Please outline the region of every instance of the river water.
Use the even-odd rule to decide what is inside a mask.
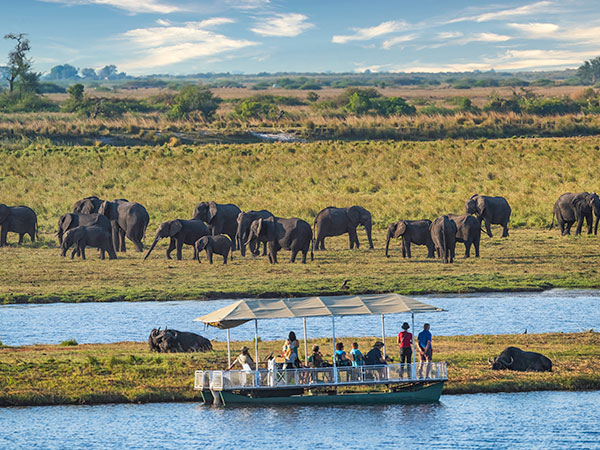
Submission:
[[[438,404],[345,407],[262,407],[216,408],[190,403],[0,408],[0,449],[83,449],[87,450],[124,449],[248,449],[277,450],[297,448],[328,449],[515,449],[600,449],[600,391],[586,392],[539,392],[508,394],[487,394],[444,396]]]
[[[73,338],[79,343],[106,343],[124,341],[145,341],[152,328],[166,326],[184,331],[193,331],[211,339],[226,340],[226,332],[192,321],[197,317],[232,303],[234,299],[208,301],[137,302],[25,305],[0,305],[0,341],[7,345],[25,345],[37,343],[55,344]],[[447,312],[415,315],[415,327],[419,332],[424,322],[430,322],[433,335],[505,334],[509,333],[573,332],[600,328],[600,314],[595,313],[600,305],[600,290],[552,290],[532,293],[505,293],[417,296],[421,301],[445,308]],[[379,336],[381,332],[380,318],[372,316],[335,318],[336,336]],[[302,320],[297,319],[259,321],[259,336],[264,340],[282,339],[291,329],[302,337]],[[315,318],[307,320],[309,338],[331,337],[331,318]],[[397,334],[403,321],[410,321],[409,314],[386,317],[386,335],[393,336]],[[254,326],[249,323],[231,330],[232,340],[248,340],[253,338]]]

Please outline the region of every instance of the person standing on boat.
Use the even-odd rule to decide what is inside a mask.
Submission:
[[[282,355],[285,359],[285,364],[283,368],[288,369],[296,368],[300,367],[300,361],[298,353],[299,343],[294,332],[290,331],[288,338],[284,344],[282,351]]]
[[[419,356],[419,378],[422,378],[422,371],[424,364],[426,367],[426,373],[425,377],[428,378],[429,377],[432,359],[432,335],[430,331],[430,323],[425,323],[423,331],[418,334]]]
[[[227,370],[231,370],[238,363],[243,369],[247,369],[248,367],[252,370],[256,370],[256,365],[249,353],[249,348],[245,346],[242,349],[240,354],[232,363]]]
[[[410,364],[412,359],[412,352],[413,334],[407,331],[410,327],[408,323],[404,322],[402,326],[403,331],[398,334],[397,342],[400,352],[400,364]],[[410,373],[410,367],[408,367],[408,373]]]

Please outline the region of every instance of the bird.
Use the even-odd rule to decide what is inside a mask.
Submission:
[[[349,290],[349,286],[347,284],[350,280],[351,279],[346,279],[343,283],[341,287],[341,289],[345,290]]]
[[[527,328],[526,328],[523,333],[523,334],[527,334]]]

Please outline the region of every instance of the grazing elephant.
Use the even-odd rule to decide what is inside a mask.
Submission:
[[[80,200],[76,202],[74,206],[73,213],[88,214],[97,213],[103,201],[96,196],[91,196]]]
[[[433,242],[438,255],[441,259],[443,263],[451,263],[454,261],[457,229],[455,222],[450,219],[446,214],[434,220],[430,227],[431,238]]]
[[[201,263],[200,258],[200,251],[205,250],[209,263],[213,265],[213,253],[218,254],[223,256],[223,264],[227,264],[227,259],[232,247],[232,241],[227,236],[222,234],[223,235],[211,236],[205,236],[197,240],[194,245],[197,258],[199,263]]]
[[[503,229],[502,237],[509,237],[508,226],[510,220],[511,208],[507,201],[504,197],[494,197],[477,195],[473,195],[465,204],[465,209],[467,214],[476,214],[477,218],[479,219],[480,223],[485,220],[486,231],[489,237],[492,237],[490,224],[495,224],[502,225]]]
[[[488,359],[488,361],[491,366],[492,370],[502,370],[506,369],[518,371],[535,371],[537,372],[552,371],[552,361],[544,355],[536,352],[524,351],[515,347],[507,347],[499,356],[493,359]]]
[[[400,220],[400,221],[390,224],[387,231],[387,235],[385,253],[386,257],[389,257],[388,250],[391,238],[395,238],[402,237],[402,257],[406,257],[411,258],[411,251],[410,247],[412,243],[416,245],[425,245],[428,250],[427,258],[433,258],[435,247],[432,240],[430,232],[431,220]]]
[[[371,235],[372,227],[372,221],[371,212],[360,206],[353,206],[345,208],[327,207],[320,211],[315,218],[314,222],[315,250],[325,250],[324,241],[325,237],[341,235],[345,233],[349,233],[350,249],[359,248],[359,243],[356,230],[358,225],[364,226],[369,243],[369,248],[374,249]]]
[[[0,204],[0,247],[7,245],[7,233],[10,232],[19,233],[18,245],[22,244],[24,235],[28,234],[33,242],[35,241],[37,233],[37,217],[35,212],[30,208],[26,206],[18,206],[10,207],[4,204]]]
[[[177,249],[176,256],[178,261],[182,259],[182,249],[184,244],[193,246],[197,240],[204,236],[210,235],[210,231],[206,224],[200,220],[185,220],[177,219],[161,223],[158,229],[154,241],[143,259],[146,260],[160,239],[170,237],[170,244],[166,252],[167,259],[171,259],[171,253],[173,249]],[[194,260],[198,256],[194,248]]]
[[[270,212],[264,209],[259,211],[254,211],[242,212],[238,214],[237,221],[236,242],[242,256],[245,256],[246,250],[245,242],[247,241],[251,223],[255,220],[264,219],[275,216]],[[267,249],[267,245],[265,242],[264,247],[263,256],[266,255]],[[254,252],[252,248],[250,252]]]
[[[58,223],[58,227],[57,236],[61,245],[63,241],[63,235],[70,229],[80,226],[87,226],[96,225],[107,230],[110,234],[112,231],[111,222],[104,216],[96,213],[91,214],[67,213],[60,217]]]
[[[233,250],[236,249],[235,239],[237,231],[237,218],[241,211],[235,204],[218,204],[213,201],[209,202],[202,202],[195,207],[192,218],[196,220],[202,220],[208,224],[213,236],[221,234],[225,234],[229,236],[233,243]]]
[[[298,252],[302,251],[302,263],[306,263],[306,258],[309,248],[311,249],[311,262],[314,258],[312,247],[312,230],[309,224],[303,220],[296,218],[282,218],[273,217],[266,219],[260,219],[253,221],[250,227],[250,231],[247,245],[250,244],[250,249],[254,245],[254,254],[259,255],[259,242],[267,242],[269,259],[270,263],[277,264],[277,252],[281,249],[291,250],[291,255],[290,262],[294,263]]]
[[[162,352],[204,352],[213,350],[211,341],[197,334],[190,332],[182,332],[172,329],[167,329],[161,330],[159,328],[151,330],[148,340],[149,347],[151,351]]]
[[[456,241],[459,242],[463,242],[465,246],[465,258],[469,258],[471,245],[473,245],[475,249],[475,256],[479,258],[479,253],[481,234],[481,224],[474,216],[467,214],[460,215],[458,214],[448,214],[449,219],[455,222],[457,228]]]
[[[115,259],[117,258],[111,237],[111,232],[97,225],[90,226],[81,226],[68,230],[64,236],[61,246],[61,255],[64,257],[67,251],[71,246],[75,246],[70,258],[73,259],[75,254],[79,254],[84,261],[85,259],[85,250],[86,246],[98,248],[100,251],[100,259],[105,260],[105,252],[109,254],[109,259]]]
[[[578,194],[566,193],[561,195],[554,205],[552,223],[550,229],[554,227],[554,220],[555,216],[562,235],[570,234],[571,227],[577,221],[576,235],[581,234],[584,218],[587,222],[588,226],[588,234],[592,234],[592,228],[593,216],[596,217],[594,228],[594,234],[597,234],[600,215],[600,199],[596,193],[583,192]]]
[[[112,229],[113,244],[116,251],[126,252],[125,241],[125,236],[133,242],[138,252],[143,252],[143,246],[142,241],[149,222],[149,216],[144,206],[136,202],[129,202],[123,199],[119,199],[114,201],[103,201],[97,213],[104,215],[111,221]]]

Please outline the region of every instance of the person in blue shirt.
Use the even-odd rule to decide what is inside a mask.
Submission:
[[[338,342],[337,344],[336,342],[336,350],[334,354],[336,365],[337,366],[350,366],[351,362],[348,358],[346,352],[343,350],[344,346],[342,342]]]
[[[428,378],[430,373],[431,364],[428,364],[432,362],[432,335],[430,331],[430,323],[425,323],[423,331],[419,333],[417,338],[419,347],[419,362],[420,360],[418,378],[422,378],[423,367],[425,366],[425,377]]]
[[[353,367],[359,367],[364,365],[364,357],[363,355],[358,348],[358,344],[359,343],[355,342],[352,345],[352,349],[350,353],[352,364]]]

